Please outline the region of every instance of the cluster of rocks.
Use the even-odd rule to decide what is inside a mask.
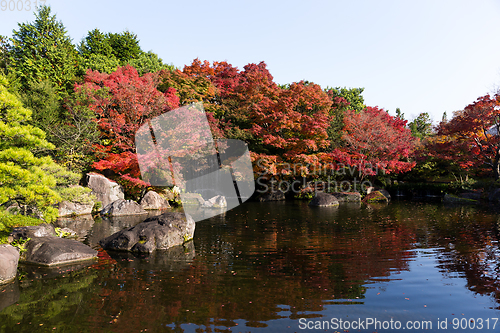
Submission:
[[[9,243],[15,242],[16,246],[8,245],[0,245],[0,284],[11,281],[15,278],[19,261],[40,266],[55,266],[73,264],[81,262],[92,262],[97,256],[97,251],[77,240],[63,237],[68,235],[76,237],[75,232],[69,229],[57,229],[51,224],[44,223],[40,225],[15,228],[9,236]],[[151,253],[156,250],[163,250],[183,244],[192,239],[194,235],[195,223],[189,215],[183,213],[167,211],[160,215],[151,217],[128,229],[119,231],[99,242],[104,249],[114,250]],[[59,203],[60,217],[71,216],[81,216],[79,220],[91,214],[94,206],[97,201],[101,202],[103,208],[99,211],[101,215],[113,217],[120,216],[129,217],[146,215],[151,210],[164,210],[170,208],[168,201],[157,193],[152,191],[147,192],[139,203],[131,200],[125,200],[122,187],[117,183],[101,175],[92,173],[85,178],[85,185],[92,190],[89,194],[95,196],[96,202],[88,200],[84,203],[66,201]],[[201,203],[206,207],[226,206],[225,197],[216,197]]]
[[[9,236],[9,242],[25,243],[20,246],[21,250],[11,245],[0,245],[0,284],[12,281],[16,276],[19,261],[40,266],[46,266],[50,267],[85,262],[92,263],[98,252],[94,249],[74,239],[62,238],[60,229],[58,235],[53,225],[49,224],[42,224],[37,226],[30,226],[15,228]],[[113,250],[143,253],[151,253],[157,250],[164,250],[184,244],[194,237],[195,223],[189,215],[178,212],[164,212],[163,214],[149,218],[128,229],[119,231],[112,235],[101,240],[100,245],[107,250]]]

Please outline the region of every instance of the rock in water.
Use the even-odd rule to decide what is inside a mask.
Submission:
[[[364,203],[387,202],[386,203],[390,200],[380,191],[375,191],[368,194],[366,195],[363,200]]]
[[[105,250],[116,250],[136,252],[150,253],[157,249],[162,250],[178,245],[182,244],[193,238],[195,227],[195,221],[187,214],[176,212],[167,212],[160,215],[149,218],[133,227],[120,231],[98,242]]]
[[[0,245],[0,284],[9,282],[13,280],[17,274],[17,269],[19,258],[19,253],[17,249],[13,246],[4,244],[5,245]]]
[[[335,196],[327,193],[321,192],[316,192],[316,194],[309,204],[309,206],[316,206],[320,207],[331,206],[338,206],[339,202]]]
[[[157,193],[153,191],[148,191],[141,200],[140,203],[141,207],[146,210],[154,210],[165,209],[170,208],[168,201]]]
[[[26,245],[26,262],[47,266],[65,264],[92,259],[97,257],[97,252],[88,246],[78,241],[70,239],[49,236],[47,237],[40,237],[31,239]]]
[[[119,199],[108,205],[103,208],[100,213],[103,215],[110,216],[136,215],[141,214],[148,214],[137,202],[130,200]]]

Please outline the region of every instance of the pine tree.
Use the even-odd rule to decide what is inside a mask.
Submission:
[[[35,207],[42,213],[46,221],[51,221],[57,217],[57,209],[52,205],[62,200],[57,190],[61,186],[73,183],[78,179],[79,175],[69,172],[57,164],[48,156],[39,156],[43,150],[55,148],[45,138],[45,133],[40,129],[28,124],[31,118],[31,111],[25,108],[16,96],[8,91],[9,84],[7,79],[0,75],[0,204],[13,201],[21,205]]]

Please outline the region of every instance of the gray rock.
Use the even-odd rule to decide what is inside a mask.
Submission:
[[[155,210],[166,209],[170,208],[168,201],[157,193],[153,191],[148,191],[141,200],[140,203],[141,207],[146,210]]]
[[[389,192],[387,190],[383,189],[381,189],[373,187],[369,187],[366,189],[367,195],[368,195],[375,192],[379,192],[386,197],[388,201],[391,200],[391,196]]]
[[[205,201],[202,206],[202,207],[207,208],[223,208],[227,207],[227,202],[225,197],[220,195],[217,195],[210,199]]]
[[[113,202],[119,199],[124,199],[124,194],[122,186],[115,182],[99,174],[91,173],[86,176],[85,183],[88,188],[92,189],[91,193],[96,196],[96,200],[101,202],[103,208],[104,207]]]
[[[26,262],[45,266],[49,266],[67,264],[87,260],[91,260],[97,256],[97,252],[88,246],[78,241],[70,239],[49,236],[45,237],[34,238],[26,243]]]
[[[274,190],[276,191],[271,191],[260,196],[257,200],[262,202],[275,201],[280,201],[285,200],[285,193],[280,190]]]
[[[41,224],[37,226],[32,226],[18,227],[13,229],[9,236],[9,242],[12,242],[14,240],[33,238],[51,236],[57,236],[55,230],[54,226],[51,224]]]
[[[118,232],[100,241],[99,244],[105,249],[147,253],[151,253],[157,249],[164,250],[177,245],[181,245],[194,237],[195,222],[189,215],[178,212],[167,212],[161,215],[149,218],[133,227]]]
[[[92,213],[92,210],[95,203],[89,196],[91,196],[91,193],[87,193],[83,195],[82,201],[84,199],[86,199],[82,202],[72,201],[64,201],[59,203],[58,205],[59,217],[73,216],[88,215]],[[76,186],[81,188],[81,186]]]
[[[309,206],[316,206],[320,207],[333,206],[337,206],[339,205],[339,201],[337,199],[334,195],[322,192],[316,192],[316,194],[314,198],[310,201]]]
[[[130,200],[119,199],[109,204],[102,209],[100,213],[107,216],[114,216],[133,215],[148,214],[136,201]]]
[[[334,192],[336,193],[331,193],[331,195],[335,196],[339,202],[361,202],[361,197],[360,193],[356,192]]]
[[[12,281],[16,277],[17,273],[17,269],[19,258],[19,251],[14,247],[10,245],[4,244],[0,246],[0,284],[6,283]]]

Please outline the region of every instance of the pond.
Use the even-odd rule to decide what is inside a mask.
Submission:
[[[42,270],[31,266],[20,266],[25,275],[20,281],[0,287],[0,332],[299,332],[305,330],[364,332],[395,332],[405,329],[430,332],[460,331],[500,331],[500,252],[499,245],[500,213],[488,207],[449,207],[439,204],[408,202],[393,202],[388,205],[341,204],[338,208],[308,207],[305,201],[294,202],[246,203],[222,215],[197,223],[194,241],[180,247],[146,256],[138,256],[100,251],[98,260],[87,265]],[[95,247],[98,239],[137,221],[82,222],[88,224],[86,242]]]

